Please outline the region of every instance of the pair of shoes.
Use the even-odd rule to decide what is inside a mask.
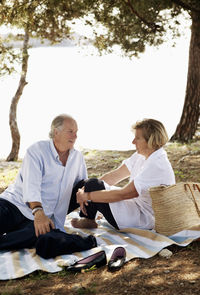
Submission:
[[[102,266],[106,265],[107,261],[105,251],[100,251],[78,261],[74,264],[68,267],[67,270],[69,271],[76,272],[80,272],[86,270],[98,268]]]
[[[124,265],[126,258],[126,252],[124,248],[122,247],[117,247],[113,252],[113,253],[108,263],[108,270],[110,271],[114,271],[118,270]]]

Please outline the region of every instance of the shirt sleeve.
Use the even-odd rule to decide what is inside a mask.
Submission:
[[[149,189],[149,188],[154,186],[158,186],[162,184],[166,184],[167,185],[172,184],[173,176],[173,172],[167,164],[168,163],[163,162],[159,162],[159,159],[156,163],[156,161],[152,162],[145,166],[141,173],[136,176],[133,181],[136,189],[139,195],[141,194],[145,194]]]
[[[23,185],[23,199],[24,203],[31,202],[38,202],[42,203],[41,197],[41,193],[42,173],[42,162],[37,153],[32,151],[33,150],[28,150],[24,158],[23,164],[22,167],[21,174]]]
[[[122,164],[125,164],[127,167],[130,173],[133,169],[134,165],[136,161],[137,155],[138,155],[136,151],[133,155],[130,155],[132,156],[122,161]]]

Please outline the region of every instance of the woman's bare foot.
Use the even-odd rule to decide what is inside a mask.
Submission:
[[[73,218],[71,221],[71,225],[75,228],[86,228],[90,229],[93,228],[97,228],[98,226],[98,225],[95,221],[95,220],[90,219],[86,218],[82,218],[78,219],[79,218]]]

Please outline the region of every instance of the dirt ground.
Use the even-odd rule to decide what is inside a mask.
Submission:
[[[22,294],[41,295],[64,295],[69,294],[73,295],[90,294],[108,295],[113,294],[145,295],[147,294],[178,295],[200,294],[200,241],[196,241],[186,247],[180,247],[173,245],[167,248],[174,253],[171,257],[167,259],[159,256],[158,254],[151,258],[147,259],[134,259],[128,262],[118,271],[114,273],[109,273],[106,266],[96,270],[85,273],[77,274],[71,274],[65,271],[54,274],[49,274],[42,272],[37,272],[20,279],[9,281],[0,281],[0,295],[18,295]],[[184,181],[189,181],[200,182],[200,141],[187,145],[171,144],[166,147],[167,152],[175,172],[177,182]],[[97,177],[119,165],[123,159],[129,157],[134,151],[103,151],[85,150],[84,152],[90,177]],[[14,169],[16,169],[15,165],[7,166],[0,160],[0,175]],[[4,189],[5,184],[1,181],[1,185]],[[124,185],[125,181],[120,184]],[[18,162],[16,165],[20,166]]]

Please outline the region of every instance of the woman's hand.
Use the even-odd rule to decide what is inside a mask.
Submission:
[[[50,232],[50,230],[55,228],[53,221],[45,215],[43,210],[37,210],[34,216],[34,221],[35,233],[37,237],[41,234],[46,234],[44,233]]]
[[[79,189],[76,195],[77,197],[77,203],[81,204],[80,205],[80,208],[81,210],[84,214],[85,215],[87,216],[87,212],[85,206],[88,206],[88,193],[84,192],[84,187],[80,188],[82,189]]]

